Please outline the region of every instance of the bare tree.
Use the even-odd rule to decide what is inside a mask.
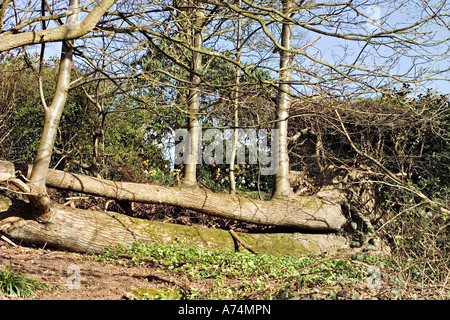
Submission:
[[[83,37],[94,29],[99,21],[108,10],[118,0],[102,0],[93,8],[77,28],[69,28],[65,23],[53,28],[42,30],[34,30],[36,27],[36,22],[53,19],[58,20],[69,15],[71,12],[43,17],[34,17],[27,19],[28,11],[25,11],[24,15],[19,18],[16,11],[14,15],[17,24],[8,30],[0,30],[0,52],[9,50],[23,46],[48,42],[68,41]],[[3,0],[0,20],[5,27],[5,16],[7,12],[7,7],[11,2]]]
[[[197,167],[199,151],[199,142],[201,131],[199,120],[200,98],[199,84],[201,80],[199,75],[202,71],[202,55],[200,51],[203,46],[203,31],[205,20],[205,14],[202,3],[197,1],[184,1],[176,5],[179,7],[179,13],[185,36],[192,49],[190,61],[190,86],[187,98],[187,107],[188,119],[189,143],[188,153],[184,167],[184,172],[182,184],[192,186],[197,185]]]
[[[292,49],[292,39],[293,25],[288,21],[283,21],[281,33],[281,47],[280,51],[279,86],[277,97],[277,117],[276,128],[278,131],[278,169],[274,177],[273,197],[285,197],[292,194],[289,177],[289,170],[288,137],[288,126],[289,110],[291,103],[290,84],[292,73],[293,54],[291,53]],[[282,6],[283,14],[290,17],[294,2],[291,0],[282,0]]]
[[[187,207],[212,215],[262,224],[321,230],[339,230],[346,221],[342,213],[340,197],[291,197],[292,191],[289,184],[288,119],[294,117],[290,112],[292,99],[311,100],[316,95],[343,99],[349,97],[355,98],[364,94],[386,92],[388,87],[404,81],[415,83],[441,78],[445,69],[414,69],[416,65],[432,62],[439,55],[428,51],[445,42],[449,35],[442,36],[441,30],[448,28],[444,1],[431,5],[426,2],[417,3],[426,13],[403,26],[389,24],[389,17],[403,6],[388,7],[389,12],[374,18],[367,14],[368,7],[382,2],[355,1],[331,3],[285,0],[280,2],[268,0],[233,2],[214,1],[181,1],[176,3],[137,1],[133,2],[102,0],[80,9],[86,15],[77,28],[70,28],[61,21],[73,13],[60,10],[44,16],[41,9],[31,10],[11,6],[11,1],[3,1],[0,12],[0,52],[29,45],[63,41],[56,95],[50,105],[45,107],[46,121],[39,151],[31,174],[21,172],[31,180],[25,187],[16,179],[14,170],[9,163],[1,163],[2,179],[12,179],[30,195],[38,214],[54,209],[62,213],[65,208],[51,203],[45,192],[46,183],[58,187],[125,200],[168,204]],[[234,195],[219,195],[196,188],[171,188],[120,183],[56,172],[56,179],[49,174],[49,164],[59,119],[69,89],[93,81],[107,81],[115,85],[119,94],[132,96],[138,102],[155,106],[151,111],[157,113],[160,106],[178,108],[188,116],[191,141],[189,162],[185,170],[184,184],[195,185],[198,150],[199,116],[202,112],[200,93],[215,94],[214,98],[224,97],[224,92],[234,93],[232,112],[221,110],[227,119],[232,118],[237,128],[236,103],[246,84],[244,78],[252,79],[262,88],[273,88],[277,90],[276,118],[256,125],[275,125],[279,132],[278,172],[275,176],[273,200],[265,202]],[[136,68],[132,62],[142,57],[151,44],[166,61],[186,73],[178,73],[161,66],[150,72]],[[214,84],[205,74],[205,69],[213,59],[220,59],[236,67],[233,82]],[[228,16],[248,21],[248,31],[238,49],[245,47],[246,53],[232,55],[227,48],[236,49],[236,41],[223,41],[231,38],[236,29],[227,27],[227,14],[231,12],[236,13]],[[355,43],[360,46],[353,58],[349,60],[350,48],[325,55],[318,39]],[[75,53],[88,71],[70,83],[70,73]],[[144,88],[158,87],[160,94],[171,95],[168,102],[156,104],[157,98],[144,96]],[[225,14],[214,16],[218,21],[213,28],[207,24],[206,12],[218,12],[220,8]],[[173,102],[182,90],[187,91],[184,110]],[[415,64],[406,71],[397,67],[406,57]],[[177,24],[182,24],[183,38],[170,30]],[[267,78],[254,76],[256,71],[265,71],[272,76]],[[84,215],[83,211],[74,210],[73,222]],[[50,21],[49,28],[39,28],[41,21]],[[98,230],[106,230],[108,221],[104,220]],[[430,35],[426,31],[431,26],[436,26],[435,32]],[[77,48],[71,41],[76,40],[83,45]],[[173,54],[172,47],[180,49],[177,54]],[[73,0],[68,4],[77,5],[79,1]],[[293,37],[301,32],[306,37]],[[98,39],[106,39],[100,46]],[[345,123],[340,130],[345,134]],[[211,108],[221,104],[210,103]],[[168,49],[161,43],[169,43]]]
[[[234,131],[233,141],[229,164],[229,168],[230,194],[235,194],[236,192],[235,163],[236,154],[237,150],[238,138],[239,131],[237,127],[239,126],[239,102],[241,90],[240,91],[241,71],[237,66],[235,69],[235,85],[233,102],[234,112],[234,125],[236,128]],[[237,19],[236,42],[236,60],[241,63],[242,49],[242,17],[238,15]],[[238,5],[239,9],[242,5],[242,1],[238,0]]]

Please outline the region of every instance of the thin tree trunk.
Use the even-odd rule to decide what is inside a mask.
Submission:
[[[287,51],[292,49],[292,24],[283,21],[281,37],[281,46],[287,50],[280,50],[280,80],[277,99],[277,118],[276,129],[278,129],[278,170],[274,178],[274,182],[273,197],[283,197],[292,195],[293,191],[289,182],[289,166],[288,143],[288,124],[289,110],[291,103],[290,92],[290,83],[292,72],[292,53]],[[293,6],[293,0],[282,0],[283,4],[283,10],[284,14],[289,14],[289,12]]]
[[[190,36],[192,51],[191,65],[192,71],[190,76],[191,88],[189,89],[188,100],[188,128],[190,140],[188,154],[186,163],[184,167],[184,175],[181,184],[186,185],[193,186],[197,185],[196,169],[197,167],[199,151],[199,141],[201,130],[199,122],[199,108],[200,100],[199,87],[201,79],[198,75],[201,71],[202,67],[202,54],[195,49],[202,49],[203,45],[203,25],[202,27],[204,14],[202,4],[196,3],[195,2],[193,11],[191,16],[193,28],[190,28],[188,35]]]
[[[33,170],[30,179],[30,183],[32,183],[38,187],[45,188],[45,183],[53,151],[54,143],[56,139],[59,123],[68,95],[68,91],[70,84],[70,76],[72,65],[72,53],[68,43],[63,42],[62,47],[61,58],[58,77],[55,94],[51,104],[48,108],[45,108],[45,116],[44,129],[40,141],[40,143],[34,163]]]
[[[70,79],[73,60],[72,53],[71,43],[64,41],[62,43],[61,56],[55,94],[50,106],[43,106],[45,114],[44,126],[34,164],[32,172],[28,184],[31,189],[30,199],[33,203],[35,207],[37,216],[41,216],[49,211],[51,202],[45,190],[46,186],[46,180],[60,121],[61,116],[68,97],[68,93],[70,85]],[[70,0],[69,8],[79,7],[79,0]]]
[[[201,189],[194,188],[172,187],[157,185],[126,182],[117,182],[54,170],[50,170],[47,180],[47,186],[95,195],[113,199],[145,203],[164,204],[190,209],[209,215],[263,225],[286,227],[301,229],[332,231],[339,231],[346,221],[341,209],[341,205],[318,197],[310,196],[300,196],[285,198],[275,198],[269,201],[263,201],[242,196],[216,193]],[[18,170],[26,177],[30,169],[25,167],[20,167],[9,162],[0,161],[0,181],[14,179]],[[339,199],[341,194],[337,193],[334,198]]]
[[[239,105],[240,87],[239,89],[240,81],[240,76],[241,76],[239,67],[236,66],[235,73],[235,86],[233,103],[234,109],[234,125],[236,129],[234,130],[233,143],[232,149],[231,153],[229,166],[230,194],[236,194],[235,166],[235,161],[237,150],[238,135],[239,129],[237,128],[239,125]],[[240,63],[242,53],[241,42],[242,23],[240,14],[238,17],[237,25],[236,46],[236,60]],[[242,5],[242,2],[243,1],[239,0],[238,3],[239,9]]]

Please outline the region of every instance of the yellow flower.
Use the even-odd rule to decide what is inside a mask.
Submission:
[[[227,177],[226,175],[225,180],[228,181],[228,176]]]

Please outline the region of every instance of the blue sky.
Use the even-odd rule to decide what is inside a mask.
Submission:
[[[408,50],[404,46],[396,45],[395,49],[387,46],[366,46],[357,66],[371,70],[377,70],[392,75],[399,75],[406,74],[408,78],[412,78],[416,75],[428,72],[432,69],[448,71],[440,75],[441,80],[432,80],[413,87],[418,89],[417,93],[423,92],[427,88],[431,88],[441,92],[450,92],[449,69],[449,41],[431,47],[417,46]],[[397,1],[379,1],[376,5],[356,8],[370,19],[360,17],[355,19],[352,24],[351,17],[346,19],[350,22],[335,30],[339,32],[345,32],[376,33],[383,29],[399,28],[411,25],[412,21],[416,21],[426,17],[431,13],[420,8],[421,0],[409,1],[403,6],[399,6]],[[332,65],[337,63],[352,65],[366,43],[341,39],[330,36],[320,35],[310,31],[302,32],[295,34],[299,36],[295,40],[293,44],[300,47],[320,36],[321,38],[310,47],[306,49],[305,53]],[[444,0],[429,0],[431,5],[443,4],[441,8],[441,13],[446,13],[447,21],[434,19],[425,27],[421,29],[425,32],[419,41],[429,38],[434,41],[449,39],[448,19],[450,3],[442,2]],[[306,67],[317,68],[316,75],[320,75],[323,71],[325,76],[326,68],[321,68],[316,64],[311,64],[309,60],[298,56],[297,60],[299,67]],[[60,55],[60,43],[46,45],[46,58]],[[266,65],[277,69],[278,54],[272,54]],[[315,26],[326,31],[332,30],[331,23],[327,26]],[[395,52],[396,60],[391,62],[391,58]],[[300,12],[299,19],[305,18]],[[436,58],[432,63],[431,56]],[[298,73],[299,78],[304,76]],[[368,55],[362,60],[364,54]],[[397,87],[402,84],[398,82]],[[37,46],[35,51],[39,51]],[[305,90],[315,90],[310,88]]]
[[[395,51],[403,53],[398,55],[398,60],[388,72],[393,75],[398,74],[407,74],[407,78],[420,77],[421,73],[425,75],[433,70],[447,70],[447,72],[434,76],[440,78],[446,78],[446,80],[432,80],[424,82],[418,85],[412,85],[421,92],[428,87],[443,92],[450,92],[449,69],[449,41],[431,46],[430,47],[418,45],[408,50],[406,47],[400,47],[393,49],[386,47],[379,47],[377,51],[375,47],[370,50],[373,54],[372,63],[373,68],[385,62]],[[410,26],[416,22],[429,16],[430,11],[426,12],[420,7],[416,1],[409,1],[403,7],[396,8],[395,2],[384,1],[363,11],[374,20],[367,22],[366,31],[378,32],[383,29],[402,28]],[[450,21],[446,20],[447,26],[442,25],[443,20],[432,20],[418,30],[424,33],[421,37],[417,36],[417,41],[425,44],[445,40],[450,37],[450,33],[448,25]],[[364,43],[359,43],[334,39],[334,46],[343,46],[348,45],[350,53],[347,60],[351,62],[359,52]],[[439,1],[429,1],[430,5],[436,5],[443,4],[441,12],[445,12],[449,14],[450,3]],[[322,46],[322,49],[329,49],[333,40],[321,42],[318,42],[318,46]],[[412,34],[404,37],[411,38]],[[372,62],[368,61],[368,65]]]
[[[294,47],[300,47],[319,37],[321,38],[304,51],[309,55],[331,65],[342,64],[353,65],[358,58],[356,66],[394,76],[385,80],[377,79],[371,83],[381,85],[390,83],[399,88],[403,81],[413,81],[430,76],[431,80],[411,84],[415,94],[422,93],[428,88],[442,92],[450,92],[449,70],[450,52],[449,43],[450,33],[449,28],[450,2],[429,0],[432,11],[440,8],[440,14],[445,14],[445,18],[431,20],[423,23],[416,31],[402,34],[395,34],[401,39],[396,43],[389,43],[389,38],[375,38],[381,45],[369,45],[364,41],[354,41],[303,30],[297,26],[294,32]],[[347,22],[334,29],[332,22],[326,22],[314,27],[323,31],[334,33],[360,34],[365,35],[376,34],[383,31],[408,27],[430,16],[431,10],[425,10],[420,5],[422,1],[406,1],[403,6],[398,5],[399,1],[378,1],[376,5],[356,8],[367,17],[355,14],[351,9],[347,13]],[[327,68],[319,68],[317,64],[311,64],[311,60],[297,56],[300,68],[317,67],[316,74],[327,74]],[[308,14],[299,13],[297,19],[309,19]],[[272,65],[276,66],[278,55],[272,55]],[[439,75],[432,75],[434,70],[447,70]],[[361,73],[361,78],[371,78],[368,74]],[[414,40],[417,44],[409,44],[406,40]],[[298,74],[298,79],[303,76]]]

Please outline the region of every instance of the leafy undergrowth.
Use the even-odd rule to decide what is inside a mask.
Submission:
[[[11,267],[3,266],[0,270],[0,292],[10,295],[10,296],[24,298],[34,295],[36,290],[40,289],[47,290],[52,288],[48,285],[39,281],[31,278],[26,275],[13,271]]]
[[[102,255],[95,257],[100,261],[113,261],[125,265],[151,265],[158,274],[148,275],[148,281],[162,281],[167,283],[166,289],[160,290],[141,288],[132,291],[127,298],[134,299],[269,299],[409,299],[419,298],[412,290],[405,290],[406,286],[390,258],[360,253],[353,254],[319,255],[309,254],[299,258],[289,256],[277,257],[265,254],[252,254],[246,251],[237,252],[227,251],[214,251],[176,245],[164,246],[160,245],[135,243],[130,249],[120,246],[108,250]]]

